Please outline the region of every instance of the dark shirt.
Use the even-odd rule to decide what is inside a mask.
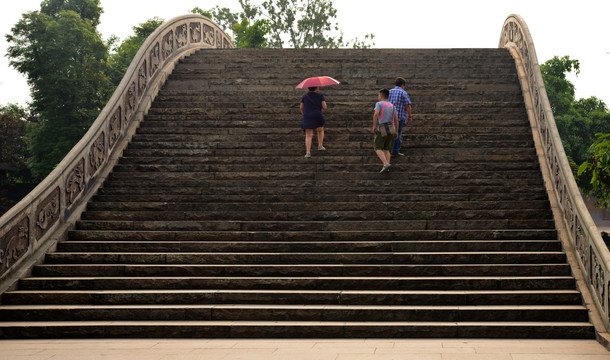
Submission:
[[[322,110],[322,102],[325,101],[325,97],[321,94],[316,92],[309,92],[303,96],[301,100],[303,104],[303,119],[323,119]]]

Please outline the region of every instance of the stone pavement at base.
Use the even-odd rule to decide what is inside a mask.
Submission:
[[[594,340],[494,340],[460,339],[456,340],[434,339],[399,340],[393,339],[302,339],[277,340],[273,339],[255,340],[212,339],[178,340],[158,339],[139,339],[135,340],[117,339],[101,339],[99,340],[18,340],[0,341],[0,360],[85,360],[94,359],[117,360],[239,360],[277,360],[281,359],[296,360],[388,360],[392,359],[437,360],[610,360],[610,352]]]

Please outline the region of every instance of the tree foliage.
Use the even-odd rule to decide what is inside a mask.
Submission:
[[[608,208],[610,199],[610,133],[596,133],[597,140],[591,146],[589,150],[590,157],[580,165],[577,175],[589,174],[591,179],[590,181],[591,187],[586,192],[587,196],[592,196],[596,198],[595,206],[604,208]]]
[[[0,106],[0,183],[6,182],[10,183],[23,182],[29,181],[30,175],[26,162],[28,156],[27,145],[25,140],[27,120],[29,116],[26,110],[14,104],[10,104],[6,106]]]
[[[580,69],[580,64],[578,60],[570,59],[567,55],[560,58],[556,56],[540,66],[551,106],[564,149],[575,174],[577,182],[583,192],[598,199],[596,205],[607,207],[610,191],[607,187],[610,183],[604,167],[610,165],[606,157],[610,144],[606,133],[610,133],[610,113],[605,103],[596,97],[592,97],[576,100],[575,95],[575,87],[567,78],[567,74],[573,72],[578,76]]]
[[[96,28],[102,10],[99,5],[99,0],[45,0],[41,5],[41,11],[34,11],[23,14],[21,19],[6,37],[9,44],[7,55],[12,66],[26,77],[31,89],[32,100],[31,109],[39,118],[40,122],[30,127],[28,134],[28,142],[31,155],[29,162],[32,172],[42,177],[46,176],[54,167],[80,139],[97,116],[110,94],[107,63],[108,50]]]
[[[197,13],[210,15],[225,32],[233,32],[236,44],[246,47],[264,47],[281,48],[285,47],[300,48],[337,48],[342,47],[369,48],[374,38],[374,34],[367,34],[362,42],[356,38],[349,42],[344,41],[343,34],[336,21],[337,13],[332,0],[267,0],[258,5],[251,4],[249,0],[238,0],[243,11],[234,13],[230,9],[217,6],[207,12],[201,11]],[[261,41],[264,36],[265,42]]]
[[[134,35],[128,37],[117,46],[112,49],[114,51],[109,56],[109,77],[112,84],[113,88],[119,85],[134,57],[150,34],[152,34],[159,26],[163,24],[164,19],[158,17],[154,17],[145,22],[133,27]]]
[[[232,28],[234,35],[234,42],[236,47],[241,48],[261,48],[266,47],[266,35],[269,31],[269,26],[267,21],[263,20],[256,20],[251,26],[249,21],[245,18],[242,18],[241,22],[233,25]]]
[[[580,73],[580,64],[578,60],[570,59],[568,55],[561,58],[555,56],[540,66],[550,104],[554,114],[563,115],[571,111],[575,101],[575,86],[566,78],[567,74],[573,72],[577,75]]]
[[[41,4],[41,13],[47,14],[56,19],[60,17],[62,11],[72,11],[79,15],[82,20],[90,20],[93,27],[97,27],[99,24],[100,17],[103,12],[99,0],[44,0]]]

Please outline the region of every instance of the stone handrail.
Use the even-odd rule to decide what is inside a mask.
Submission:
[[[591,295],[591,299],[598,311],[605,328],[609,329],[609,309],[610,253],[587,209],[574,179],[572,171],[567,159],[556,125],[545,88],[532,38],[524,21],[519,15],[509,15],[503,26],[499,46],[508,48],[522,68],[520,74],[526,105],[532,128],[539,140],[538,151],[550,196],[554,212],[561,214],[566,235],[569,240],[569,248],[565,251],[572,251]]]
[[[37,261],[63,237],[79,217],[87,203],[104,181],[127,145],[161,87],[178,60],[202,48],[234,48],[230,38],[212,21],[200,15],[191,14],[177,17],[164,23],[149,36],[132,61],[124,77],[105,107],[84,136],[49,175],[29,194],[0,218],[0,293],[4,292],[20,277],[27,273]]]

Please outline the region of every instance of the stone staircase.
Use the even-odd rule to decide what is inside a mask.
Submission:
[[[0,309],[0,338],[96,337],[446,337],[593,338],[594,330],[557,236],[512,58],[504,49],[391,50],[248,50],[204,50],[181,61],[163,88],[120,161],[69,236],[15,290],[3,294]],[[395,159],[390,173],[379,174],[381,163],[374,154],[369,129],[379,88],[392,86],[395,75],[407,77],[407,89],[413,101],[414,124],[405,129],[404,157]],[[314,151],[311,159],[304,159],[304,135],[300,129],[299,102],[302,91],[293,87],[305,77],[328,74],[343,83],[322,89],[328,103],[325,151]]]

